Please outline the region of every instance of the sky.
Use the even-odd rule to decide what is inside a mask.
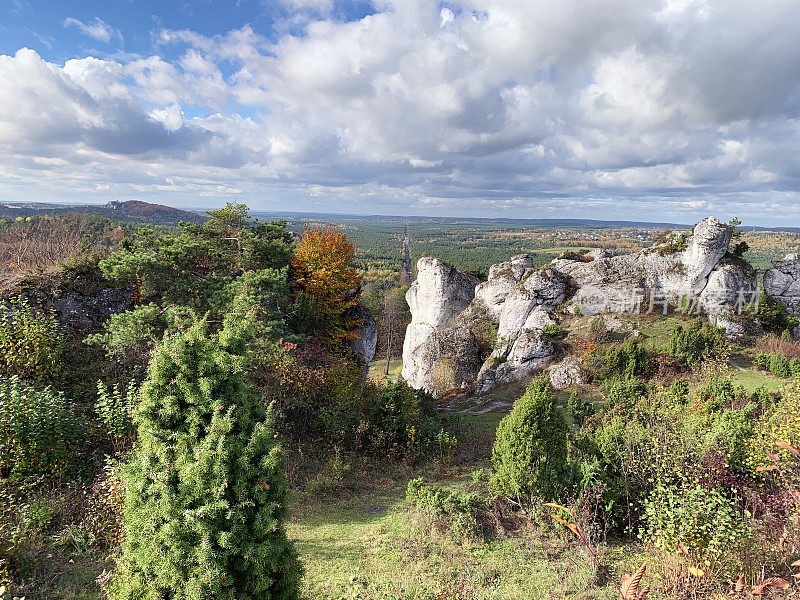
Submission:
[[[688,222],[712,215],[761,225],[800,225],[800,1],[791,0],[475,0],[439,2],[423,0],[190,0],[0,0],[0,201],[97,202],[134,199],[185,207],[209,208],[236,200],[262,211],[529,218],[582,218]]]

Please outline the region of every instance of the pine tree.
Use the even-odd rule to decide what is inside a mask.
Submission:
[[[249,600],[296,599],[302,568],[285,532],[287,484],[283,475],[280,454],[268,412],[258,404],[243,382],[240,353],[242,342],[225,330],[218,336],[207,335],[205,323],[197,323],[185,332],[161,343],[150,365],[137,413],[138,442],[126,473],[125,543],[108,595],[115,600]]]
[[[556,408],[553,390],[547,374],[534,379],[523,396],[515,401],[512,411],[501,421],[497,429],[492,458],[495,473],[491,482],[494,490],[500,494],[527,503],[533,496],[553,501],[560,496],[563,486],[563,478],[567,462],[567,428],[561,412]]]

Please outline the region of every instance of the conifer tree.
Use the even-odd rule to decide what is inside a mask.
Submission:
[[[108,595],[115,600],[250,600],[296,599],[302,568],[285,531],[287,485],[282,470],[279,449],[268,412],[258,404],[242,380],[241,339],[225,329],[220,335],[208,335],[203,322],[162,343],[155,352],[142,393],[137,415],[138,442],[126,474],[125,543]]]
[[[559,497],[563,484],[562,480],[567,462],[567,428],[562,415],[555,405],[553,390],[547,375],[534,378],[523,396],[516,400],[511,411],[498,425],[492,458],[495,473],[491,482],[493,489],[500,494],[521,502],[529,502],[534,496],[553,501]]]

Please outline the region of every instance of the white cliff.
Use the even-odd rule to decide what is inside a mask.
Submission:
[[[557,259],[547,268],[536,270],[531,256],[520,255],[490,268],[488,280],[479,284],[476,278],[460,273],[439,259],[423,258],[418,262],[418,277],[406,294],[413,318],[408,327],[404,347],[402,376],[410,385],[437,393],[458,387],[474,387],[480,395],[501,384],[525,379],[555,359],[558,353],[548,326],[557,325],[556,309],[569,301],[584,314],[661,310],[667,304],[680,307],[684,303],[708,315],[737,335],[742,329],[734,315],[742,302],[752,300],[756,287],[756,272],[744,261],[728,254],[732,229],[711,216],[697,224],[690,235],[671,233],[652,247],[633,254],[613,257],[598,249],[577,260]],[[800,259],[790,265],[776,264],[772,287],[800,310]]]

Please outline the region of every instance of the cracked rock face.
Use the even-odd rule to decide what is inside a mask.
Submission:
[[[732,319],[743,299],[749,301],[756,290],[756,272],[743,260],[727,255],[733,229],[712,217],[697,223],[691,235],[671,233],[658,245],[630,255],[610,256],[605,250],[595,250],[579,260],[555,259],[548,268],[536,270],[532,257],[523,254],[491,267],[485,283],[459,272],[437,258],[421,258],[418,264],[418,278],[406,294],[412,317],[404,344],[402,377],[411,385],[437,394],[456,387],[474,387],[480,395],[501,384],[523,380],[554,360],[558,352],[543,328],[556,324],[556,309],[573,296],[582,314],[640,312],[647,301],[656,311],[668,305],[678,306],[688,299],[692,306],[725,325],[731,336],[741,335],[740,319]],[[800,314],[800,256],[777,264],[765,281],[768,291]],[[573,381],[579,374],[571,363],[557,371],[556,380]]]
[[[443,391],[442,384],[455,382],[455,388],[461,385],[465,368],[470,356],[478,351],[475,339],[458,330],[457,326],[445,331],[473,300],[478,279],[472,276],[461,273],[443,261],[429,257],[423,257],[417,262],[418,275],[406,294],[406,300],[411,310],[412,320],[407,329],[404,343],[402,377],[413,387],[434,392]]]
[[[763,280],[764,291],[770,296],[784,305],[789,313],[795,316],[800,316],[800,258],[797,254],[786,255],[785,260],[773,262],[773,267],[765,272]]]
[[[693,234],[687,238],[675,233],[663,243],[635,254],[607,257],[599,256],[590,262],[583,262],[560,259],[553,262],[554,268],[569,275],[578,289],[575,300],[582,314],[590,315],[608,312],[639,312],[646,301],[657,309],[666,304],[679,305],[685,297],[717,312],[726,310],[731,294],[737,296],[740,289],[755,289],[755,273],[751,268],[723,262],[733,233],[731,227],[710,216],[696,225]],[[710,283],[710,290],[703,296]]]

